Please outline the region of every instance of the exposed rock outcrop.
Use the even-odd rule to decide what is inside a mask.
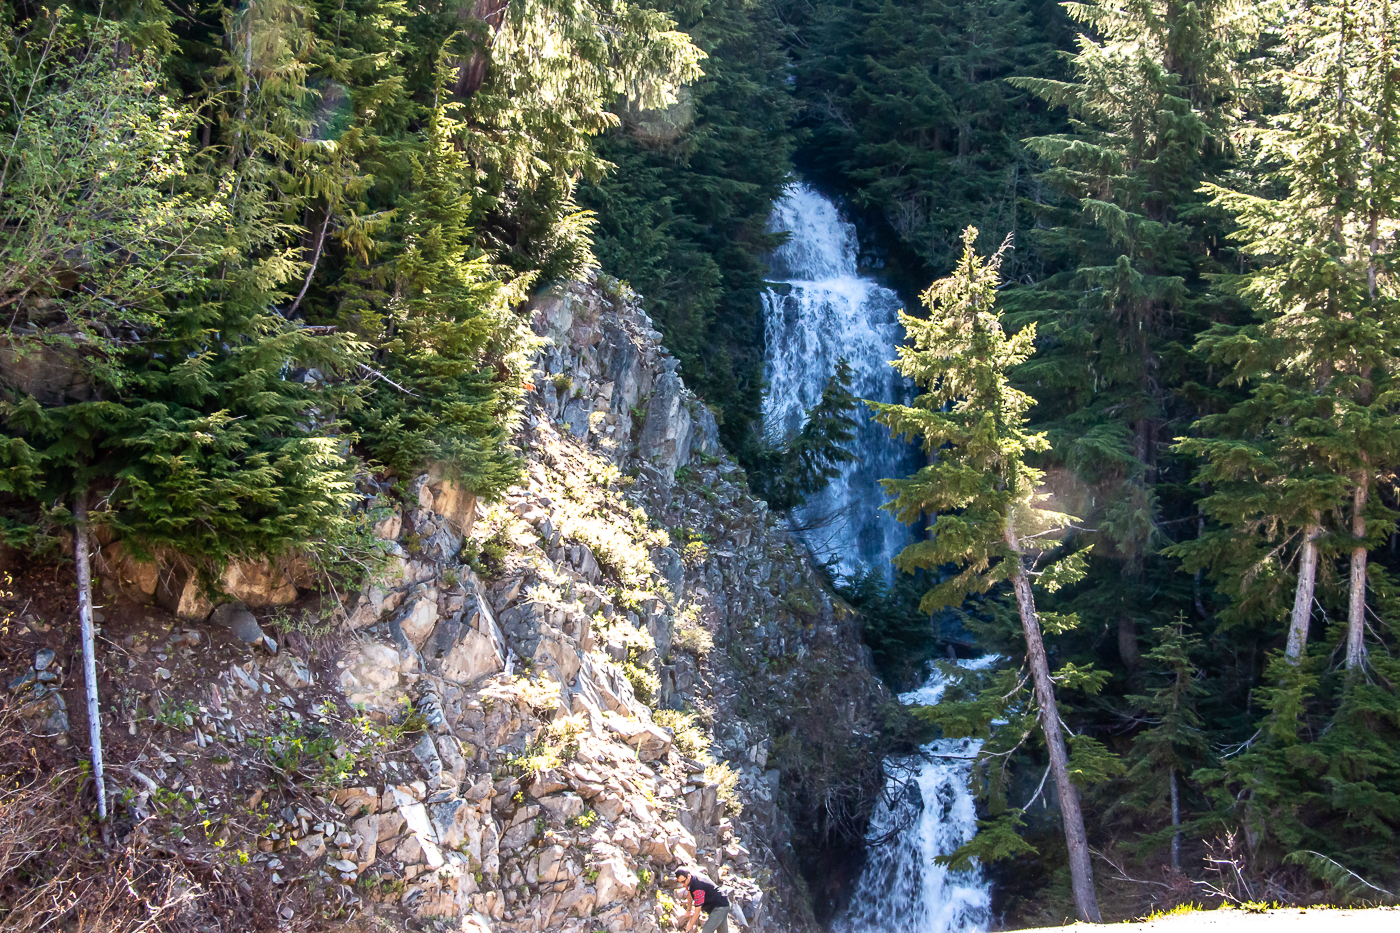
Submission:
[[[667,926],[675,909],[664,880],[679,863],[697,862],[731,891],[748,930],[800,930],[811,916],[793,878],[792,830],[812,794],[860,791],[838,770],[840,757],[861,758],[883,690],[864,665],[855,620],[829,597],[783,523],[746,492],[741,470],[723,454],[713,414],[687,389],[635,295],[593,284],[564,287],[538,300],[535,329],[545,339],[518,442],[528,460],[527,479],[486,507],[424,475],[410,483],[402,500],[373,495],[366,506],[375,529],[393,550],[387,569],[364,589],[346,617],[355,639],[338,666],[345,697],[383,719],[401,717],[410,702],[433,726],[414,750],[418,781],[389,780],[344,791],[336,800],[355,828],[338,864],[405,881],[401,902],[419,918],[454,915],[491,930],[655,930]]]
[[[536,301],[532,322],[544,341],[515,441],[525,458],[524,477],[497,501],[484,504],[440,473],[364,482],[358,517],[383,557],[358,593],[299,601],[312,581],[297,559],[235,563],[209,588],[177,554],[141,561],[121,541],[99,538],[95,566],[121,625],[103,636],[108,735],[115,729],[108,794],[130,839],[208,848],[200,857],[235,858],[295,902],[330,919],[371,908],[392,929],[408,914],[423,928],[582,933],[668,930],[679,916],[670,874],[680,864],[697,864],[732,895],[735,929],[794,933],[815,929],[796,855],[879,787],[876,708],[887,697],[865,663],[855,617],[830,596],[784,522],[747,493],[743,472],[720,448],[715,417],[688,389],[635,295],[592,282],[560,288]],[[29,735],[67,742],[62,670],[51,651],[9,675],[5,696]],[[150,629],[153,603],[177,616],[168,634]],[[190,806],[210,828],[204,840],[185,838]],[[37,618],[25,617],[27,638],[50,632]]]

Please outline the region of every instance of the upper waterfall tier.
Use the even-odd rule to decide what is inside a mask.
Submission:
[[[784,284],[765,293],[766,378],[769,390],[764,403],[764,423],[773,441],[789,438],[800,429],[807,409],[816,404],[839,360],[846,359],[854,370],[852,390],[862,398],[885,402],[906,400],[911,389],[889,366],[903,335],[896,316],[901,304],[896,293],[857,273],[858,244],[854,226],[842,220],[835,205],[808,186],[792,185],[774,208],[769,230],[789,232],[789,240],[770,257],[770,277]],[[839,572],[847,576],[863,571],[891,573],[891,560],[908,541],[908,530],[879,508],[888,500],[879,480],[909,474],[918,465],[912,449],[896,440],[862,408],[857,414],[860,425],[850,449],[857,456],[824,491],[814,496],[796,516],[809,546],[822,560],[835,560]]]

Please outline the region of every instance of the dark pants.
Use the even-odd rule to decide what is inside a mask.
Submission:
[[[730,909],[728,905],[717,907],[708,914],[705,922],[700,933],[729,933],[727,919]]]

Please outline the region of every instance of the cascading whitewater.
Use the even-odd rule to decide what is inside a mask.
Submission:
[[[887,402],[907,400],[911,387],[889,365],[903,336],[896,314],[901,305],[896,293],[856,274],[857,242],[854,227],[841,219],[835,205],[806,185],[791,185],[775,207],[768,228],[790,233],[789,241],[770,258],[770,279],[781,284],[765,293],[766,378],[769,386],[763,410],[766,429],[775,441],[790,437],[800,429],[806,410],[816,404],[839,359],[847,359],[853,370],[852,391],[861,398]],[[879,507],[888,500],[878,480],[906,475],[918,466],[911,447],[895,441],[863,406],[855,415],[861,424],[849,449],[857,456],[826,489],[812,497],[796,516],[809,546],[823,560],[835,559],[838,572],[846,576],[871,569],[891,574],[891,560],[908,542],[908,529]]]
[[[968,784],[969,769],[981,743],[971,739],[944,739],[925,745],[922,755],[886,761],[889,782],[872,818],[866,838],[870,843],[865,864],[848,907],[833,928],[839,933],[970,933],[986,929],[990,916],[990,890],[979,869],[956,872],[935,863],[936,856],[949,854],[972,838],[976,830],[976,805]],[[899,696],[905,705],[935,705],[948,685],[944,675],[935,669],[922,688]],[[990,658],[967,663],[977,665],[994,660]]]
[[[769,230],[790,232],[790,240],[771,257],[770,277],[781,284],[765,293],[766,375],[770,389],[764,405],[765,426],[776,441],[798,432],[806,410],[816,404],[839,359],[845,358],[853,369],[852,392],[865,399],[906,402],[911,388],[889,365],[903,336],[895,314],[901,305],[895,293],[856,273],[858,247],[854,226],[842,221],[834,204],[805,185],[793,185],[775,206]],[[868,857],[847,911],[835,925],[839,933],[970,933],[988,926],[990,894],[979,870],[952,872],[933,861],[970,840],[976,829],[975,803],[968,787],[968,769],[980,745],[973,740],[939,740],[923,748],[924,755],[886,761],[889,782],[870,824]],[[860,425],[850,449],[857,457],[824,491],[812,497],[797,516],[809,546],[846,576],[865,570],[892,571],[891,560],[909,540],[908,529],[879,508],[887,499],[879,479],[908,475],[919,465],[914,449],[897,441],[863,409],[857,413]],[[900,696],[905,704],[937,704],[947,683],[936,670],[922,688]]]

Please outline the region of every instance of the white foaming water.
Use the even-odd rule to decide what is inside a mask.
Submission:
[[[839,359],[847,359],[853,370],[852,391],[861,398],[884,402],[907,401],[911,386],[889,366],[904,335],[896,317],[901,303],[894,292],[856,273],[858,246],[854,227],[841,219],[834,204],[806,185],[791,185],[775,207],[768,229],[790,232],[790,240],[770,258],[770,278],[784,284],[765,292],[766,379],[769,385],[763,413],[767,431],[776,441],[793,436],[801,428],[806,410],[816,404]],[[912,447],[898,442],[861,407],[855,414],[860,424],[849,449],[857,456],[825,490],[811,497],[796,517],[809,547],[823,560],[835,559],[838,572],[845,577],[866,569],[891,575],[891,559],[908,543],[909,530],[880,508],[887,500],[880,479],[905,476],[919,465]]]
[[[775,206],[769,230],[790,232],[790,240],[771,257],[770,276],[781,285],[765,293],[766,376],[770,389],[763,408],[766,427],[775,440],[790,437],[801,428],[805,411],[817,402],[839,359],[845,358],[853,368],[852,390],[858,397],[886,402],[908,401],[912,387],[889,366],[904,335],[895,315],[901,304],[894,292],[856,273],[858,246],[854,227],[841,219],[834,204],[805,185],[793,185]],[[922,755],[886,761],[889,780],[869,826],[867,860],[847,909],[833,927],[839,933],[970,933],[987,929],[991,893],[979,869],[955,873],[933,862],[971,839],[976,830],[976,806],[968,785],[969,770],[981,743],[973,740],[938,740],[924,747]],[[892,573],[891,559],[909,542],[909,530],[879,508],[888,500],[878,480],[907,475],[920,465],[916,449],[894,440],[863,406],[856,414],[860,424],[850,449],[857,457],[823,492],[812,497],[796,517],[809,546],[821,559],[835,559],[838,572],[846,577],[866,569]],[[901,695],[904,704],[936,705],[947,686],[946,678],[937,669],[920,689]],[[992,662],[989,658],[966,663],[970,668]]]
[[[891,775],[867,831],[867,860],[846,911],[833,926],[836,933],[969,933],[986,930],[990,917],[990,889],[979,868],[956,872],[935,863],[936,856],[949,854],[971,839],[976,831],[976,805],[968,784],[969,771],[981,743],[975,739],[944,739],[923,746],[924,755],[886,761],[886,771]],[[936,705],[948,685],[945,676],[936,668],[922,687],[899,696],[905,705]],[[977,668],[996,660],[991,657],[963,663]]]

